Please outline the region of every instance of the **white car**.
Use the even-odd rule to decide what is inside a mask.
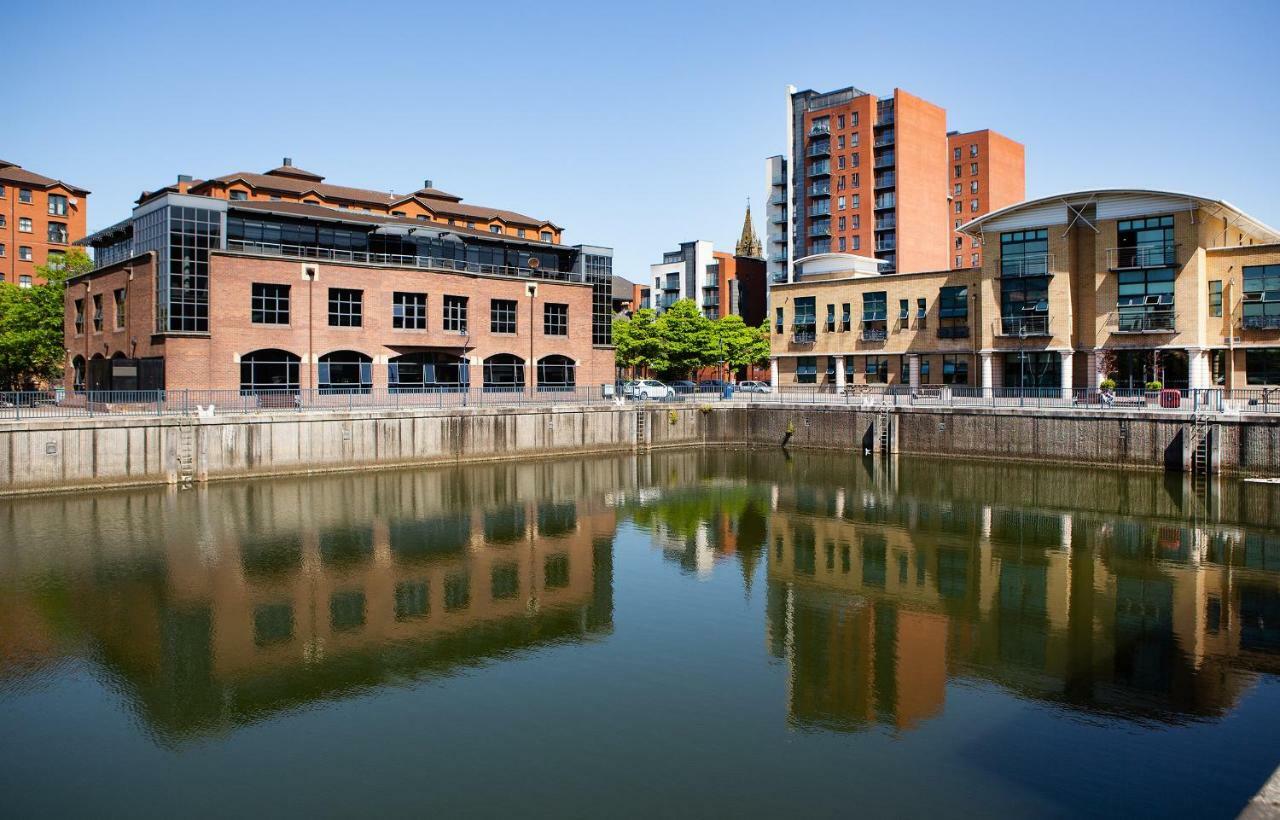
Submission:
[[[666,399],[672,399],[676,396],[674,389],[657,380],[639,380],[634,383],[632,395],[638,400],[651,399],[661,400]]]
[[[772,392],[771,386],[768,382],[760,381],[742,381],[737,384],[737,390],[741,392],[750,393],[768,393]]]

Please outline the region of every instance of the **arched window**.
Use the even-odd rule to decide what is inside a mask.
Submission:
[[[287,351],[276,349],[261,349],[243,355],[240,360],[242,393],[265,391],[297,391],[299,387],[300,357]]]
[[[87,364],[87,386],[90,391],[104,391],[110,389],[110,366],[108,360],[100,353],[95,353]]]
[[[539,391],[562,390],[571,390],[575,388],[576,366],[574,361],[563,355],[549,355],[537,361],[537,383]]]
[[[318,390],[323,393],[370,393],[372,386],[372,358],[356,351],[335,351],[320,357],[318,369]]]
[[[503,391],[508,390],[522,390],[525,384],[525,363],[523,359],[512,354],[496,354],[484,360],[483,367],[483,385],[485,390]]]
[[[72,363],[73,371],[73,391],[79,392],[85,389],[86,366],[85,359],[81,356],[75,356]]]
[[[439,391],[465,390],[469,384],[468,368],[465,358],[452,353],[431,351],[425,351],[405,354],[391,358],[388,364],[388,386],[391,391],[414,391],[418,390]]]

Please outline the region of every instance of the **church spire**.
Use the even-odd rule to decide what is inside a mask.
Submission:
[[[754,229],[751,216],[750,201],[748,196],[746,211],[741,236],[736,246],[735,255],[743,257],[762,258],[762,245]]]

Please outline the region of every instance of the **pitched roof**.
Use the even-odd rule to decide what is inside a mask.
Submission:
[[[0,182],[7,182],[45,189],[61,186],[74,193],[81,195],[88,195],[89,191],[74,185],[29,171],[12,163],[0,160]]]

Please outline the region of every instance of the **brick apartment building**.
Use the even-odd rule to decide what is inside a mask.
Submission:
[[[285,160],[282,166],[260,174],[242,172],[202,181],[181,175],[176,184],[140,196],[131,216],[84,239],[94,251],[95,270],[69,282],[66,297],[67,387],[102,390],[175,389],[365,391],[384,388],[396,390],[564,388],[613,380],[611,324],[612,252],[607,247],[561,245],[561,228],[552,222],[507,210],[472,205],[427,183],[412,193],[400,194],[331,184]]]
[[[962,238],[976,239],[985,250],[979,267],[882,275],[877,259],[836,253],[811,256],[798,264],[793,281],[770,286],[775,385],[932,384],[1045,389],[1096,388],[1103,377],[1112,376],[1120,388],[1137,389],[1156,379],[1172,389],[1280,385],[1280,233],[1222,200],[1182,193],[1139,189],[1099,189],[1050,196],[1002,208],[963,224]]]
[[[47,264],[50,256],[65,253],[73,243],[85,236],[88,190],[28,170],[0,159],[0,281],[27,287],[42,281],[35,271],[36,266]]]
[[[664,253],[662,262],[650,266],[650,279],[653,283],[652,290],[646,286],[638,286],[634,302],[639,306],[650,307],[660,312],[681,299],[692,299],[704,315],[713,320],[732,314],[741,316],[747,324],[758,327],[765,319],[767,291],[762,245],[755,231],[748,203],[740,237],[732,254],[715,250],[712,242],[705,240],[682,242],[677,250]]]
[[[948,132],[946,110],[900,89],[883,98],[849,86],[826,93],[788,89],[787,154],[769,158],[765,166],[769,188],[766,253],[770,283],[790,281],[795,262],[808,256],[826,253],[849,253],[879,259],[882,273],[941,270],[981,265],[981,249],[957,233],[961,224],[990,211],[1019,201],[1025,196],[1023,145],[992,131]]]

